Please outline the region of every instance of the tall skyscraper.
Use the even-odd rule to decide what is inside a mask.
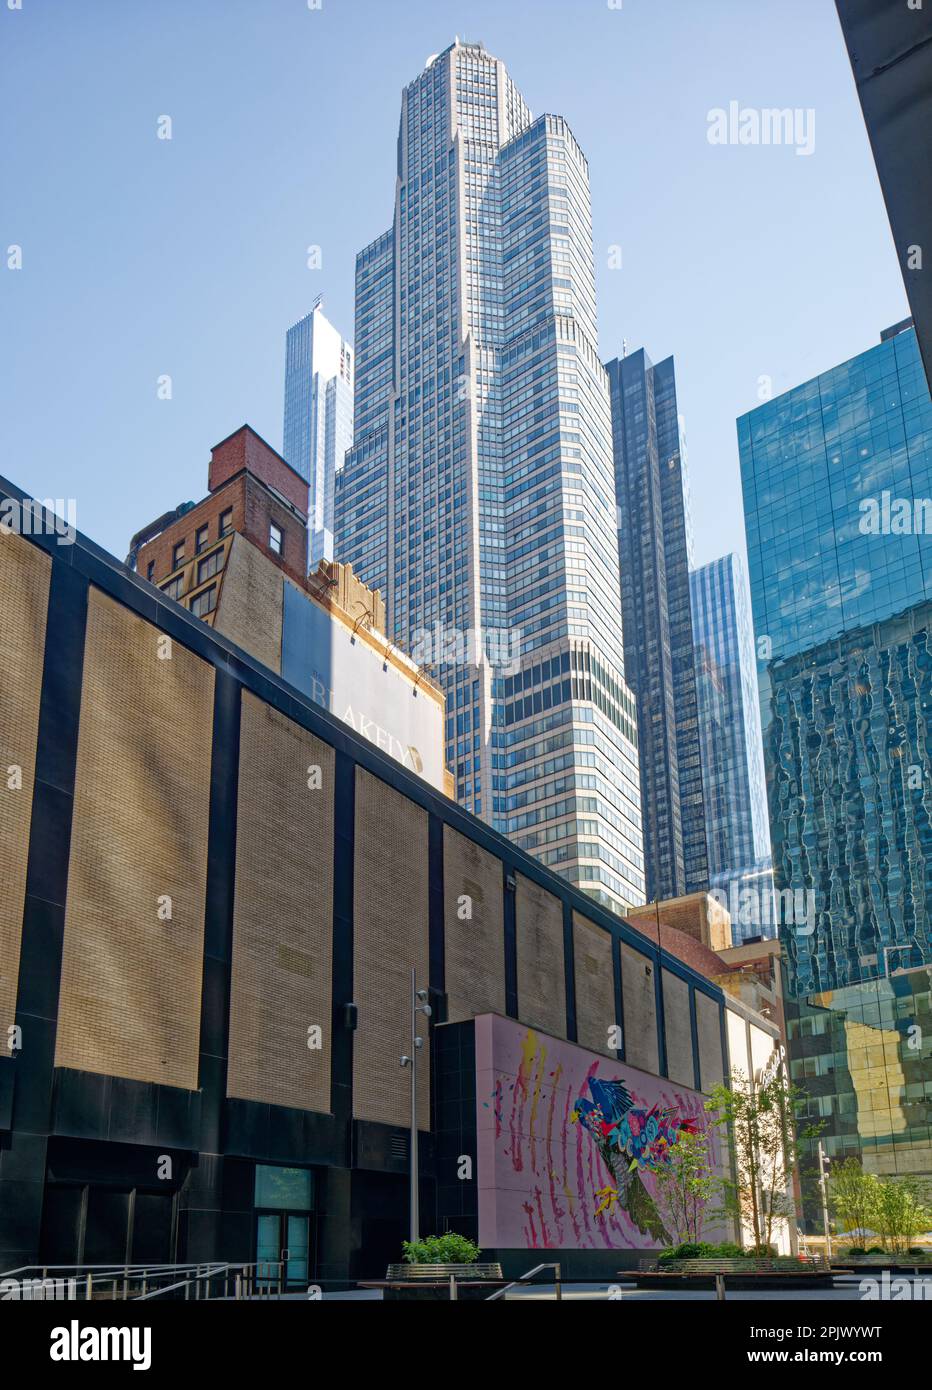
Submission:
[[[429,63],[402,94],[394,225],[357,256],[356,343],[357,349],[356,438],[337,486],[337,553],[386,596],[390,634],[439,676],[448,698],[447,759],[455,771],[457,799],[571,881],[617,909],[644,900],[635,703],[624,680],[608,388],[597,345],[588,171],[584,155],[561,116],[533,118],[502,63],[478,44],[457,41]]]
[[[607,363],[611,400],[625,667],[637,704],[647,896],[650,902],[707,889],[708,875],[689,586],[690,538],[685,448],[677,406],[673,357],[655,366],[643,349]]]
[[[923,270],[923,254],[932,243],[932,201],[929,197],[927,171],[932,165],[932,123],[929,119],[929,94],[932,89],[932,7],[917,0],[872,4],[862,0],[835,0],[886,208],[928,382],[932,384],[932,286]]]
[[[751,612],[744,566],[739,555],[731,553],[689,573],[710,888],[722,894],[731,913],[735,940],[774,934],[769,831]]]
[[[907,323],[883,334],[879,345],[742,416],[738,427],[776,890],[782,899],[791,1074],[810,1093],[809,1114],[824,1124],[822,1140],[830,1159],[858,1154],[867,1170],[888,1174],[932,1173],[932,928],[932,408],[914,331]],[[810,1200],[806,1214],[816,1226],[820,1216]]]
[[[310,312],[287,332],[283,444],[283,456],[310,486],[309,557],[311,569],[316,567],[320,559],[333,559],[334,483],[353,438],[353,350],[324,315],[319,297]]]

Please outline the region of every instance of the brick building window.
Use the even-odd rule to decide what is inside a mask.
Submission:
[[[185,542],[182,540],[173,546],[172,555],[172,568],[177,569],[183,563],[185,556]]]
[[[220,514],[219,523],[219,532],[220,536],[224,536],[232,530],[233,522],[233,510],[230,508]]]
[[[153,578],[155,565],[155,561],[149,561],[147,567],[147,579],[151,582]]]
[[[273,523],[270,526],[269,544],[272,551],[278,555],[282,555],[283,549],[283,534],[281,529]]]
[[[197,529],[195,535],[195,554],[201,553],[207,546],[209,539],[209,526],[206,524]]]
[[[199,562],[197,570],[197,583],[200,585],[217,573],[221,566],[224,552],[222,548],[214,551]]]
[[[216,603],[216,585],[211,585],[209,588],[196,595],[191,601],[190,610],[193,616],[202,618],[214,610]]]
[[[179,576],[162,586],[162,592],[169,598],[178,600],[181,595],[183,587],[183,576]]]

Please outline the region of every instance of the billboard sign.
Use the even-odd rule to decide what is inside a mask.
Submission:
[[[398,669],[361,631],[354,634],[351,628],[285,580],[283,604],[282,677],[414,773],[420,775],[439,791],[443,791],[443,706],[434,693]]]

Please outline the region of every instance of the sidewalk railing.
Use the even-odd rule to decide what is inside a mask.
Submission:
[[[285,1266],[280,1262],[202,1262],[186,1264],[62,1265],[23,1266],[0,1274],[0,1291],[6,1301],[114,1301],[147,1300],[164,1297],[181,1300],[280,1298],[283,1292]]]
[[[509,1283],[489,1296],[485,1301],[494,1301],[507,1295],[510,1290],[529,1282],[538,1274],[545,1270],[552,1270],[556,1273],[554,1279],[555,1289],[555,1301],[562,1301],[562,1290],[561,1267],[559,1263],[541,1263]],[[455,1296],[451,1292],[451,1297]]]

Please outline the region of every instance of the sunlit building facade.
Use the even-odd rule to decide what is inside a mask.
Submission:
[[[438,678],[447,693],[447,761],[455,771],[457,800],[569,880],[615,909],[644,900],[635,704],[624,678],[608,384],[598,355],[587,161],[560,116],[532,117],[503,64],[480,45],[458,41],[428,64],[402,95],[394,224],[356,257],[356,439],[337,483],[336,552],[385,595],[390,635]]]
[[[321,559],[333,560],[334,479],[353,440],[353,350],[325,316],[319,299],[309,314],[287,330],[283,454],[289,463],[310,485],[309,566],[314,570]]]

